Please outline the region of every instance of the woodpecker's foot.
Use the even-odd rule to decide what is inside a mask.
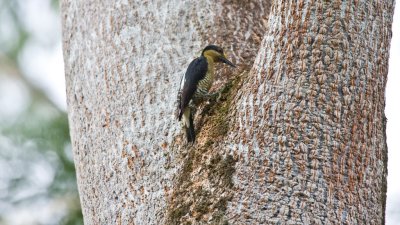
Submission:
[[[217,94],[216,102],[220,102],[222,96],[222,92],[224,91],[221,90],[217,92],[218,96]]]
[[[209,95],[209,97],[210,95],[209,100],[212,100],[216,102],[220,102],[224,92],[226,91],[226,87],[224,87],[215,92]]]
[[[218,91],[217,92],[211,93],[206,96],[207,100],[212,101],[218,101],[219,98],[221,93]]]

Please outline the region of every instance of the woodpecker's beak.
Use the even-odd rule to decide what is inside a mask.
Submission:
[[[229,65],[233,67],[236,67],[233,63],[228,60],[224,54],[223,56],[221,56],[219,57],[222,62]]]

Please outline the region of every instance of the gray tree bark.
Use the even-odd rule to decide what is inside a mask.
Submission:
[[[385,132],[384,97],[394,1],[274,1],[268,21],[269,4],[258,1],[162,1],[64,1],[62,3],[64,56],[70,129],[84,219],[86,224],[265,224],[273,223],[302,224],[378,224],[384,221],[386,193],[387,155]],[[195,123],[198,136],[194,146],[186,145],[181,126],[174,117],[176,96],[180,79],[190,61],[209,43],[220,44],[239,67],[236,71],[221,69],[214,89],[225,88],[222,97],[218,102],[205,103],[198,112]]]

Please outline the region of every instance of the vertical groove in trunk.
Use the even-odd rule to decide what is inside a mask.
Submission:
[[[175,145],[184,146],[183,148],[170,148],[175,155],[175,162],[182,165],[177,171],[173,188],[169,197],[166,224],[226,224],[228,219],[225,215],[228,203],[231,199],[234,191],[232,177],[235,170],[236,158],[228,154],[230,149],[226,147],[224,142],[229,126],[229,115],[235,104],[233,98],[239,90],[253,63],[261,42],[261,37],[265,33],[268,13],[270,6],[269,1],[245,1],[226,0],[221,2],[215,21],[215,26],[209,28],[204,36],[206,36],[208,43],[215,43],[224,47],[228,55],[239,66],[234,70],[226,67],[217,69],[217,80],[213,86],[211,92],[221,88],[225,90],[219,101],[201,105],[196,116],[195,125],[197,134],[195,146],[185,146],[185,140],[176,139]]]
[[[334,1],[330,2],[310,1],[293,1],[289,2],[275,1],[272,7],[268,30],[253,68],[236,98],[236,109],[232,113],[228,140],[233,140],[235,144],[227,146],[238,158],[234,180],[236,192],[228,208],[231,224],[285,222],[320,224],[338,223],[355,224],[379,224],[384,220],[387,153],[384,120],[384,97],[393,10],[393,1]]]

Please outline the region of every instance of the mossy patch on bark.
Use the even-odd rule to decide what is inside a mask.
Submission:
[[[175,180],[176,181],[174,190],[169,200],[168,212],[166,224],[201,224],[205,223],[212,224],[228,224],[225,214],[227,206],[233,195],[232,189],[234,185],[232,178],[234,174],[236,161],[233,156],[221,151],[220,140],[225,137],[229,130],[229,126],[232,109],[232,103],[241,86],[244,79],[249,72],[245,71],[226,83],[222,89],[218,99],[211,100],[209,104],[203,107],[200,115],[202,116],[197,120],[198,132],[198,138],[195,144],[191,146],[181,155],[182,159],[182,166],[180,171]]]
[[[232,110],[232,102],[239,90],[242,85],[243,81],[248,75],[248,71],[245,71],[228,82],[221,90],[219,99],[216,99],[216,101],[212,101],[209,108],[205,108],[207,109],[202,113],[208,115],[207,119],[202,127],[199,137],[205,136],[209,139],[206,141],[214,141],[226,135],[229,129],[229,123],[230,121],[229,114]]]
[[[193,218],[198,222],[204,220],[203,215],[211,215],[208,217],[212,218],[212,224],[224,224],[224,215],[227,208],[227,203],[231,198],[230,190],[233,186],[232,177],[235,171],[234,167],[236,162],[231,155],[223,156],[219,154],[214,155],[209,162],[204,164],[192,162],[188,162],[195,159],[194,153],[189,153],[177,181],[178,181],[169,206],[167,224],[183,224],[189,221],[185,218]],[[203,171],[197,175],[201,177],[205,176],[207,180],[198,180],[193,175],[196,166],[196,170]],[[210,185],[203,185],[199,182],[206,183]],[[213,193],[208,189],[214,189]],[[197,154],[201,154],[200,150]]]

